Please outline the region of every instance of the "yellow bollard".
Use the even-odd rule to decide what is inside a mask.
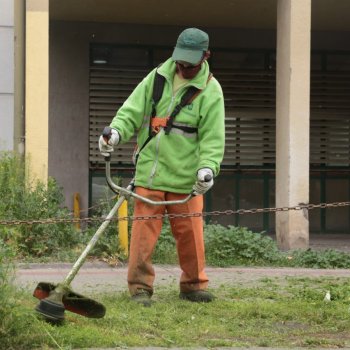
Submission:
[[[120,246],[126,257],[128,257],[128,221],[126,220],[119,220],[118,222],[119,242]],[[126,200],[125,199],[118,210],[118,216],[119,218],[128,216],[128,205]]]
[[[74,219],[80,219],[80,194],[78,193],[74,193],[73,200],[73,209]],[[76,222],[74,225],[77,230],[79,230],[81,229],[80,224],[80,222]]]

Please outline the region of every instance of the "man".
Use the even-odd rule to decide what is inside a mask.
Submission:
[[[99,142],[100,152],[104,154],[113,151],[113,147],[120,143],[125,143],[137,132],[137,141],[135,187],[136,193],[153,200],[166,201],[183,199],[193,191],[196,195],[184,205],[152,206],[135,199],[134,216],[154,215],[167,213],[171,214],[194,213],[203,211],[203,194],[213,186],[213,178],[218,174],[224,151],[224,101],[221,87],[217,80],[210,74],[207,60],[210,55],[208,34],[196,28],[188,28],[179,35],[172,57],[148,74],[133,92],[118,111],[111,124],[112,134],[107,144],[101,135]],[[205,270],[205,261],[202,217],[177,217],[169,220],[176,243],[180,267],[182,271],[180,282],[180,298],[195,302],[211,302],[215,297],[207,290],[208,280]],[[128,285],[132,300],[150,307],[155,275],[151,260],[152,253],[161,232],[162,220],[133,221],[128,269]],[[160,89],[156,79],[156,71],[163,80],[160,102],[154,103],[154,89]],[[189,91],[189,87],[193,87],[191,95],[181,108],[179,104],[183,96]]]

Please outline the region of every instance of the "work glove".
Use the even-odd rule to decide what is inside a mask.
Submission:
[[[197,180],[193,187],[193,193],[196,195],[200,195],[205,193],[212,187],[214,183],[213,178],[214,177],[213,172],[210,168],[203,168],[198,170],[197,175]]]
[[[109,136],[108,142],[107,143],[105,139],[102,134],[99,139],[99,148],[100,152],[104,157],[108,157],[114,150],[114,146],[118,145],[118,144],[120,141],[120,136],[117,130],[111,128],[111,133]]]

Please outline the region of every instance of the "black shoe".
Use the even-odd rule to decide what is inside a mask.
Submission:
[[[214,300],[215,299],[214,295],[209,292],[205,290],[195,290],[197,291],[185,292],[181,292],[179,296],[181,298],[179,299],[187,300],[193,302],[210,302]]]
[[[152,303],[151,298],[151,294],[149,291],[142,289],[141,289],[135,294],[131,296],[131,300],[137,303],[141,304],[146,307],[150,307]]]

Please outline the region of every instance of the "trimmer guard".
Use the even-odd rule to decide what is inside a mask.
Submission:
[[[103,318],[106,311],[105,307],[101,304],[94,300],[81,295],[70,290],[68,290],[63,296],[62,300],[65,310],[90,318]],[[39,282],[33,293],[33,296],[40,300],[47,298],[50,294],[58,285],[46,282]]]

